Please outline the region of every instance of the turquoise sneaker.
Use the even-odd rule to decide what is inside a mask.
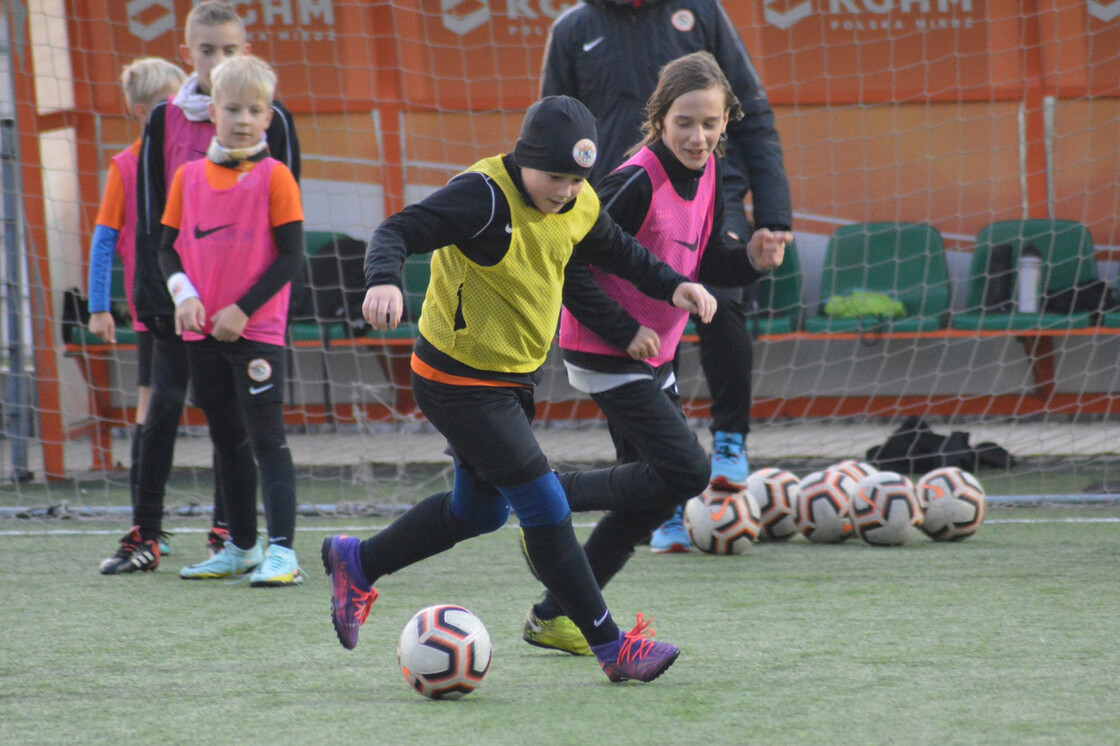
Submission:
[[[744,435],[740,433],[733,433],[717,431],[714,435],[711,462],[711,473],[710,484],[714,487],[727,491],[736,491],[746,488],[749,471],[748,461],[744,452]]]
[[[264,560],[250,576],[250,585],[254,587],[282,587],[302,584],[304,576],[297,560],[295,552],[289,548],[278,545],[270,545],[266,551]]]
[[[673,516],[659,527],[653,531],[650,541],[650,548],[652,553],[687,553],[692,551],[691,541],[683,525],[683,508],[678,506]]]
[[[218,579],[239,576],[254,570],[264,559],[261,540],[259,538],[256,543],[251,549],[245,550],[238,547],[230,541],[226,541],[222,550],[209,559],[195,565],[184,567],[180,572],[180,577],[184,579]]]

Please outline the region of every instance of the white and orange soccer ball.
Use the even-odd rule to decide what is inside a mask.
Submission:
[[[943,467],[929,472],[919,479],[916,488],[919,500],[924,504],[925,515],[921,529],[935,541],[949,541],[965,539],[978,531],[984,521],[986,513],[986,492],[977,478],[969,472],[956,467]]]
[[[878,472],[878,469],[869,463],[852,459],[847,459],[838,462],[828,467],[828,470],[841,471],[853,478],[857,483],[867,476]]]
[[[759,507],[762,527],[759,539],[763,541],[786,541],[798,532],[795,516],[796,505],[800,494],[798,477],[791,472],[780,468],[768,467],[753,472],[747,479],[747,491],[753,496]]]
[[[465,608],[455,605],[441,604],[427,607],[416,613],[404,628],[399,639],[397,654],[402,673],[411,687],[420,694],[431,699],[459,699],[479,687],[489,669],[492,657],[491,638],[481,620]]]
[[[796,516],[798,530],[813,543],[839,543],[855,535],[850,514],[850,501],[858,483],[845,472],[828,469],[811,473],[800,480]]]
[[[851,502],[851,516],[855,531],[867,543],[880,546],[903,545],[915,536],[922,521],[922,510],[913,484],[909,478],[898,473],[889,471],[878,471],[861,479]]]
[[[691,498],[685,505],[683,512],[683,524],[692,544],[705,553],[721,555],[740,554],[746,551],[758,537],[761,531],[759,506],[752,495],[745,490],[731,492],[709,488],[699,496]]]

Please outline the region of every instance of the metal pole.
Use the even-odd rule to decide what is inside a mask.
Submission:
[[[5,422],[4,432],[9,440],[13,471],[9,478],[18,482],[30,480],[33,475],[28,468],[27,441],[30,429],[25,393],[30,390],[25,381],[21,285],[22,271],[19,229],[18,175],[16,169],[18,161],[18,151],[15,120],[7,118],[0,120],[0,176],[3,186],[3,214],[2,218],[5,264],[4,283],[6,307],[9,373],[3,411]]]

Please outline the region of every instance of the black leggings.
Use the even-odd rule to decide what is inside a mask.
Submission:
[[[598,523],[583,548],[597,582],[601,589],[621,570],[633,554],[636,546],[670,515],[675,507],[703,491],[711,477],[708,458],[684,417],[676,389],[663,389],[659,380],[649,379],[632,382],[592,396],[606,416],[620,466],[581,472],[570,472],[559,475],[573,511],[609,510]],[[538,609],[547,618],[561,613],[559,604],[547,594]]]
[[[283,393],[285,386],[285,347],[242,339],[227,344],[208,338],[187,343],[187,355],[194,387],[193,401],[206,415],[210,436],[224,473],[221,486],[226,496],[226,509],[232,542],[242,548],[249,548],[255,543],[257,531],[256,496],[259,477],[266,516],[270,544],[291,547],[295,524],[295,471],[284,431],[283,412]]]

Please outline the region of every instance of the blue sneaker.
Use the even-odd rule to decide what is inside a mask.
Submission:
[[[261,540],[259,539],[251,549],[246,550],[238,547],[230,541],[226,542],[222,550],[209,559],[195,565],[184,567],[180,572],[180,577],[184,579],[216,579],[234,577],[248,573],[255,569],[264,559]]]
[[[687,553],[692,551],[692,544],[683,524],[683,507],[678,505],[672,517],[655,530],[652,534],[650,542],[651,553]]]
[[[254,587],[278,587],[302,584],[304,577],[293,550],[279,545],[270,545],[265,554],[265,559],[250,576],[250,585]]]
[[[744,451],[744,435],[740,433],[733,433],[717,431],[714,436],[711,464],[711,474],[710,483],[713,487],[727,491],[737,491],[745,488],[749,473],[748,461]]]

